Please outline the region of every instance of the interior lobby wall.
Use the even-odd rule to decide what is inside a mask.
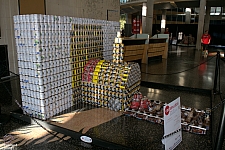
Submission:
[[[25,14],[34,14],[32,13],[41,14],[67,16],[83,18],[88,18],[106,20],[115,21],[119,21],[120,17],[120,0],[0,0],[0,45],[7,45],[8,49],[9,70],[18,73],[18,68],[17,55],[16,51],[14,34],[13,17],[14,15]]]

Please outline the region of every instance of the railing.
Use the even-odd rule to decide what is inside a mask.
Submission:
[[[220,87],[220,53],[218,50],[217,54],[215,72],[214,82],[213,93],[214,93],[213,100],[211,105],[214,106],[210,109],[212,110],[211,121],[211,141],[213,146],[212,149],[215,150],[220,150],[223,148],[225,129],[224,131],[225,125],[225,100],[223,96],[222,98],[222,95]],[[218,104],[218,99],[216,99],[215,95],[219,95],[220,99],[219,103]],[[224,60],[224,58],[221,59]],[[216,105],[214,104],[217,103]]]

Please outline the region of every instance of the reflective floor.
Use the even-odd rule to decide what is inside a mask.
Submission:
[[[220,97],[216,95],[212,96],[211,94],[214,85],[216,62],[216,56],[218,50],[223,54],[223,50],[212,48],[210,49],[208,57],[203,57],[201,51],[196,50],[192,47],[177,47],[173,46],[168,53],[168,59],[154,58],[150,58],[148,64],[141,64],[142,80],[141,92],[149,98],[149,99],[160,100],[168,103],[180,96],[181,100],[181,104],[186,106],[204,110],[213,106],[220,102]],[[91,128],[86,133],[86,135],[104,140],[110,142],[125,146],[131,149],[138,150],[148,149],[153,150],[164,149],[161,140],[163,133],[163,125],[155,124],[149,122],[122,115],[111,120]],[[18,144],[18,149],[33,149],[37,150],[42,149],[69,149],[106,149],[99,146],[93,145],[80,142],[79,140],[73,139],[60,133],[53,132],[53,134],[65,139],[64,140],[57,138],[38,126],[30,125],[12,118],[9,122],[4,125],[5,133],[0,132],[0,138],[7,133],[14,131],[15,139],[11,140],[12,144]],[[213,121],[217,122],[206,135],[198,135],[182,131],[183,140],[179,146],[175,149],[180,150],[194,150],[203,149],[208,150],[212,149],[213,137],[215,137],[220,115],[220,107],[214,110],[218,116],[214,116]],[[7,114],[11,111],[18,109],[18,107],[7,92],[3,86],[0,86],[1,92],[2,113]],[[224,71],[225,63],[221,59],[216,91],[224,92],[225,88],[225,83]],[[17,80],[10,83],[6,84],[17,100],[20,96],[19,92],[19,84]],[[95,116],[97,120],[100,116]],[[0,147],[2,141],[0,139]],[[215,100],[212,102],[212,98]]]
[[[171,51],[170,49],[168,55],[168,60],[162,59],[164,60],[158,59],[150,59],[148,65],[141,65],[142,77],[142,81],[154,82],[172,85],[204,89],[212,89],[214,85],[214,78],[216,63],[216,58],[217,50],[221,51],[221,55],[223,55],[223,51],[219,49],[210,49],[208,57],[203,57],[201,51],[197,51],[192,47],[177,47],[173,46]],[[225,86],[225,82],[222,77],[225,73],[224,66],[225,68],[225,63],[222,61],[220,61],[221,69],[220,68],[221,73],[221,86]]]

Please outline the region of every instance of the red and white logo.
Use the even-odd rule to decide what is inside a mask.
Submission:
[[[170,110],[169,106],[166,106],[165,109],[165,115],[168,115],[170,111]]]

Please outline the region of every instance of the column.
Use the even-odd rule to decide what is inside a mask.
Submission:
[[[124,24],[124,28],[125,36],[128,37],[132,35],[132,15],[128,14],[126,14],[126,23]]]
[[[147,8],[146,3],[143,3],[142,10],[142,33],[146,33],[146,17],[147,13],[146,15],[147,11]]]
[[[196,45],[196,49],[199,50],[201,49],[201,37],[203,33],[204,21],[205,16],[205,12],[206,0],[200,0],[200,5],[199,18],[198,25],[197,38]]]
[[[156,0],[147,0],[147,9],[146,24],[146,33],[150,35],[148,36],[151,37],[152,36],[152,32],[153,20],[153,16],[154,2]]]
[[[166,22],[166,14],[167,10],[163,9],[165,10],[162,10],[162,20],[165,20],[165,24]],[[165,28],[164,26],[163,28],[161,24],[161,33],[164,34],[165,30]],[[162,22],[161,21],[161,23],[162,23]]]
[[[185,22],[186,24],[190,24],[191,20],[191,9],[190,8],[186,8],[185,11]]]
[[[206,13],[205,18],[204,31],[207,30],[209,30],[210,18],[210,13],[211,7],[210,6],[206,6]]]
[[[132,22],[132,16],[130,14],[126,14],[126,24],[131,24]]]

